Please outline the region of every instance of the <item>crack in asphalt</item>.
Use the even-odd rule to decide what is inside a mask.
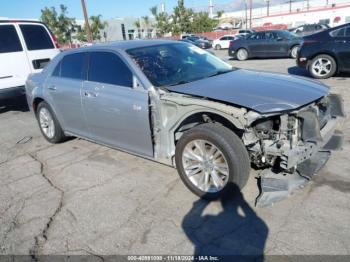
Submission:
[[[59,192],[60,192],[61,198],[60,196],[60,201],[52,216],[49,219],[44,228],[40,234],[34,237],[35,243],[34,241],[34,245],[29,252],[30,255],[34,261],[39,261],[38,257],[40,250],[40,248],[44,245],[48,238],[48,232],[52,223],[63,207],[64,191],[53,183],[46,175],[44,171],[45,167],[44,163],[32,153],[28,153],[29,156],[34,160],[40,164],[40,173],[43,178],[48,182],[50,186]]]

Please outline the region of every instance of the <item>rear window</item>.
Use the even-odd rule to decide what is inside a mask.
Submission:
[[[18,52],[23,50],[18,36],[15,27],[12,25],[0,25],[0,53],[5,53]]]
[[[62,60],[60,64],[60,71],[59,69],[59,65],[57,69],[55,69],[54,73],[57,77],[57,74],[62,77],[80,80],[84,79],[83,78],[83,73],[85,61],[85,57],[86,57],[85,53],[75,53],[77,54],[66,55]]]
[[[48,32],[44,26],[38,25],[20,25],[20,28],[24,37],[25,42],[28,50],[34,50],[53,49],[54,45]]]

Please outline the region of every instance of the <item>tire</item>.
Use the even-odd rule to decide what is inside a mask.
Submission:
[[[221,46],[222,45],[219,44],[215,45],[215,50],[221,50]]]
[[[44,137],[47,141],[54,144],[63,142],[67,139],[53,111],[49,105],[44,101],[41,101],[37,107],[36,114],[36,115],[40,130]],[[47,126],[47,128],[44,127]]]
[[[290,51],[290,57],[294,59],[298,58],[297,57],[298,52],[300,47],[299,45],[296,45],[292,47]]]
[[[236,56],[237,60],[242,61],[243,61],[247,60],[249,55],[248,56],[248,52],[245,48],[241,48],[237,50],[237,52]]]
[[[311,75],[315,78],[320,79],[325,79],[334,76],[337,70],[337,64],[333,57],[332,57],[328,55],[322,54],[317,56],[309,63],[308,70]],[[319,65],[323,64],[322,65],[322,66]]]
[[[248,153],[240,138],[233,132],[220,124],[212,123],[202,124],[191,129],[184,133],[176,145],[175,159],[177,169],[181,179],[191,192],[204,199],[213,200],[227,197],[231,194],[235,194],[234,190],[241,189],[245,186],[249,177],[250,167],[250,161]],[[219,165],[224,165],[226,160],[228,175],[222,177],[223,173],[220,174],[222,179],[223,185],[220,190],[212,190],[217,189],[215,181],[217,179],[213,179],[213,171],[208,175],[206,172],[211,172],[206,168],[194,174],[189,173],[197,169],[189,170],[188,167],[188,155],[193,156],[193,155],[187,153],[189,148],[192,148],[195,142],[200,143],[199,141],[202,141],[206,152],[209,155],[211,147],[207,148],[211,143],[217,150],[213,154],[216,161],[222,161]],[[210,186],[212,187],[206,187],[203,185],[207,190],[203,190],[199,185],[196,185],[196,180],[200,181],[200,178],[204,178],[209,175]],[[192,162],[202,163],[209,162],[207,161],[190,160],[192,166],[197,165]],[[223,157],[215,158],[217,152],[221,153]],[[214,173],[218,174],[217,169]]]

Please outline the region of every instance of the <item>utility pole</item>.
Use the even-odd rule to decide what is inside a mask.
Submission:
[[[248,23],[248,5],[247,1],[249,0],[244,0],[245,8],[245,28],[247,31]]]
[[[91,28],[89,24],[88,16],[87,13],[86,9],[85,0],[81,0],[82,8],[84,16],[86,32],[87,34],[87,39],[89,43],[92,43],[93,41],[92,33]]]
[[[249,0],[249,3],[250,7],[249,5],[250,11],[250,25],[249,27],[251,30],[252,26],[252,10],[253,0]]]
[[[292,4],[294,1],[295,0],[291,0],[287,1],[289,2],[289,13],[293,12],[292,11]]]
[[[307,4],[307,9],[309,12],[310,5],[309,0],[306,0]]]
[[[267,4],[267,16],[269,16],[270,2],[270,0],[265,0]]]

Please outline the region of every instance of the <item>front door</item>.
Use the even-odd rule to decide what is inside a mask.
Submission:
[[[105,144],[128,150],[135,153],[151,157],[153,156],[153,147],[150,123],[149,100],[148,91],[139,86],[135,85],[134,77],[132,72],[120,56],[114,52],[102,51],[90,52],[89,64],[88,81],[84,82],[82,95],[83,99],[83,106],[90,132],[90,137],[95,140]]]

